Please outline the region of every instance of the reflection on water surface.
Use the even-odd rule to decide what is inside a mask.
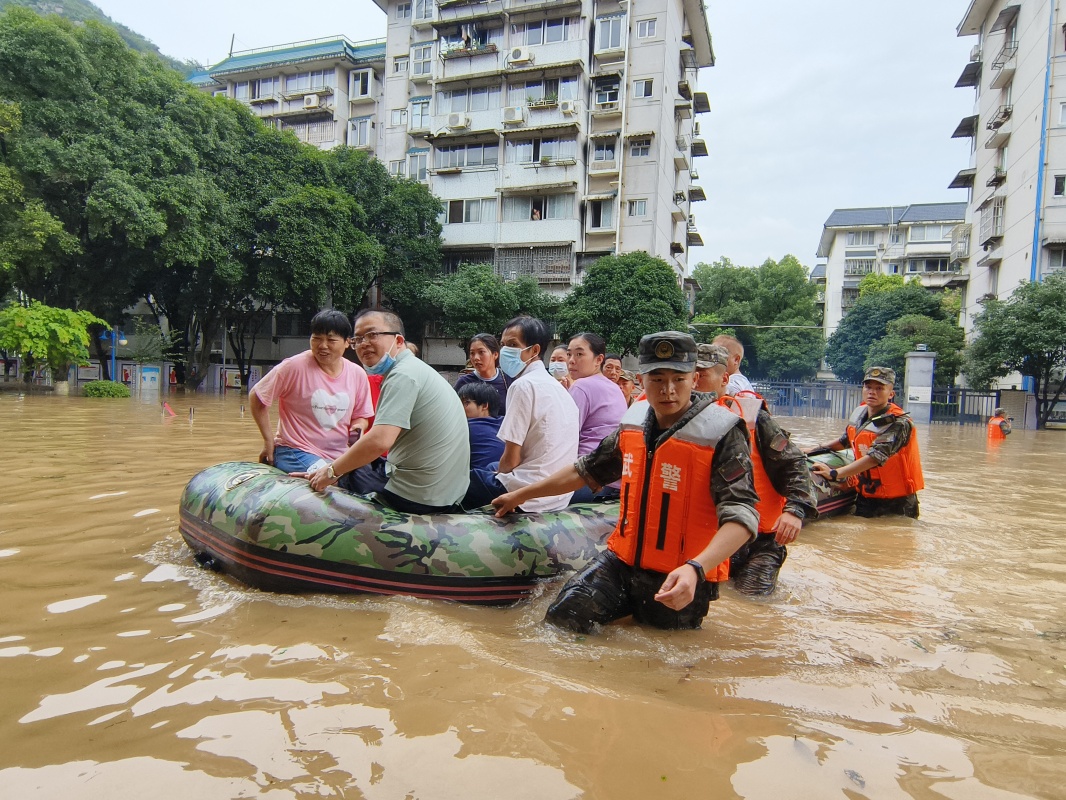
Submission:
[[[1066,434],[1018,432],[996,451],[987,451],[982,428],[921,429],[926,484],[920,521],[832,519],[805,530],[784,567],[778,592],[768,600],[751,600],[725,588],[701,631],[668,635],[622,623],[598,637],[577,637],[547,628],[540,621],[556,587],[548,585],[529,604],[507,609],[472,608],[404,598],[271,596],[197,569],[177,533],[177,500],[187,478],[210,463],[258,455],[256,428],[237,398],[177,396],[172,419],[148,403],[0,395],[0,420],[7,468],[0,505],[0,746],[0,785],[10,797],[308,798],[625,798],[705,796],[759,798],[1059,798],[1066,775],[1066,593],[1066,529],[1059,514]],[[801,441],[824,440],[844,423],[790,418],[786,423]]]

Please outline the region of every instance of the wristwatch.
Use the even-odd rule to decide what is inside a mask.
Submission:
[[[831,481],[837,481],[838,477],[838,471],[835,469],[829,469],[829,476]]]
[[[335,480],[337,476],[336,476],[332,462],[327,467],[326,473],[329,480]]]
[[[697,574],[698,582],[702,583],[706,581],[705,569],[701,563],[694,559],[690,559],[685,562],[688,565],[692,566]]]

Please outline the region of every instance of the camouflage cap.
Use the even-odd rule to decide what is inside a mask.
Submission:
[[[863,378],[864,383],[870,379],[888,386],[895,386],[896,376],[894,370],[890,368],[877,366],[874,366],[867,369]]]
[[[623,370],[621,374],[621,379],[631,382],[635,382],[635,376],[633,372],[628,370]]]
[[[697,347],[697,359],[696,368],[701,370],[710,368],[717,365],[728,366],[729,354],[725,348],[719,345],[709,344],[699,344]]]
[[[674,331],[664,331],[647,335],[641,338],[638,349],[638,370],[642,375],[657,369],[665,369],[689,373],[695,371],[697,350],[696,343],[692,336]]]

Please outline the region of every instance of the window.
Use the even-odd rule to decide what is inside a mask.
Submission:
[[[896,262],[891,262],[886,264],[886,273],[892,275],[898,275],[900,272],[900,264]]]
[[[394,177],[401,178],[406,177],[406,169],[407,165],[405,160],[389,161],[389,173]]]
[[[646,157],[650,156],[651,138],[641,138],[630,140],[630,156],[635,158],[638,157]]]
[[[424,152],[409,154],[408,161],[408,174],[412,179],[423,182],[427,181],[428,173],[428,153]]]
[[[634,81],[634,98],[649,98],[653,96],[653,79],[650,78],[646,79],[642,79]]]
[[[1049,255],[1048,270],[1056,272],[1063,270],[1066,265],[1066,249],[1049,249]]]
[[[498,48],[502,46],[504,32],[502,28],[494,28],[486,29],[475,23],[465,23],[452,29],[441,36],[442,52],[446,53],[456,50],[479,50],[491,44]]]
[[[352,72],[351,81],[351,94],[353,98],[364,98],[370,96],[373,75],[373,71],[368,70]]]
[[[616,155],[616,145],[614,138],[596,139],[593,154],[593,162],[614,162]]]
[[[543,159],[551,160],[560,159],[572,159],[576,157],[576,139],[538,138],[523,140],[507,140],[506,147],[506,162],[510,164],[525,164],[538,163]]]
[[[396,13],[397,19],[407,19],[411,18],[412,6],[410,2],[397,4]]]
[[[405,56],[394,57],[393,70],[393,74],[398,74],[407,73],[409,69],[409,57]]]
[[[227,97],[227,91],[228,90],[224,89],[213,90],[212,95],[214,97]]]
[[[449,201],[447,213],[447,224],[453,224],[487,222],[495,222],[496,198],[491,198],[478,199],[456,200]]]
[[[417,76],[429,76],[432,71],[433,43],[413,46],[411,57],[412,73]]]
[[[552,19],[521,23],[515,23],[511,25],[511,43],[526,46],[567,41],[576,36],[578,28],[577,19],[563,18]]]
[[[253,83],[253,98],[258,99],[270,98],[279,95],[281,91],[281,79],[279,75],[275,77],[260,79]]]
[[[371,138],[373,129],[373,124],[372,117],[365,117],[357,119],[350,120],[350,127],[349,146],[355,147],[362,146],[369,146],[372,142]]]
[[[642,39],[654,37],[656,32],[656,18],[641,20],[637,22],[637,37]]]
[[[532,102],[547,100],[573,100],[577,98],[577,79],[573,77],[564,77],[512,82],[508,92],[508,106],[520,106]]]
[[[233,84],[234,99],[242,101],[248,101],[251,97],[251,92],[250,83],[246,81]]]
[[[855,305],[859,297],[859,290],[856,288],[846,288],[842,290],[841,297],[841,305],[842,309],[848,309]]]
[[[595,200],[589,202],[588,217],[588,225],[589,229],[612,228],[614,224],[613,220],[614,208],[614,202],[612,198],[611,200]]]
[[[393,109],[391,112],[391,117],[390,124],[393,126],[406,126],[408,113],[406,108],[402,108],[400,109]]]
[[[844,276],[866,275],[874,271],[875,264],[874,259],[845,259]]]
[[[410,122],[409,129],[414,130],[428,129],[430,125],[429,106],[430,104],[428,100],[420,100],[411,102],[410,111]]]
[[[950,241],[953,225],[928,224],[926,225],[913,225],[909,230],[909,241],[915,242],[920,241]]]
[[[647,200],[643,199],[639,200],[632,200],[628,201],[628,217],[644,217],[647,213]]]
[[[874,244],[874,231],[848,231],[846,242],[847,246],[870,245]]]
[[[459,113],[483,111],[500,107],[501,89],[497,86],[478,87],[439,91],[437,95],[438,103],[437,107],[438,113]]]
[[[335,70],[316,70],[297,74],[286,77],[286,92],[292,94],[315,91],[333,87],[335,82]]]
[[[597,21],[597,36],[596,47],[597,51],[617,50],[622,48],[622,40],[624,16],[616,16],[607,18],[602,18]]]
[[[498,162],[498,144],[469,144],[437,147],[435,153],[435,168],[442,169],[457,167],[470,167],[495,166]]]
[[[551,219],[573,219],[573,202],[574,198],[572,194],[557,194],[542,196],[513,196],[504,198],[503,215],[505,221],[517,221]]]
[[[1054,178],[1054,196],[1059,197],[1066,196],[1066,175],[1056,175]]]
[[[432,18],[434,9],[434,0],[414,0],[414,18],[417,20],[427,20]]]
[[[918,259],[908,260],[906,270],[908,274],[943,272],[950,271],[949,263],[947,258],[930,258],[928,259]]]
[[[596,105],[617,104],[619,97],[619,80],[616,78],[599,79],[596,84]]]

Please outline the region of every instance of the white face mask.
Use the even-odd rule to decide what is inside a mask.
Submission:
[[[565,362],[554,361],[549,363],[548,368],[549,373],[554,377],[558,379],[559,378],[567,376],[569,374],[569,370]]]
[[[513,378],[517,377],[525,368],[527,364],[522,358],[522,353],[526,350],[531,349],[532,345],[525,348],[509,347],[501,347],[499,363],[501,369],[508,377]]]

